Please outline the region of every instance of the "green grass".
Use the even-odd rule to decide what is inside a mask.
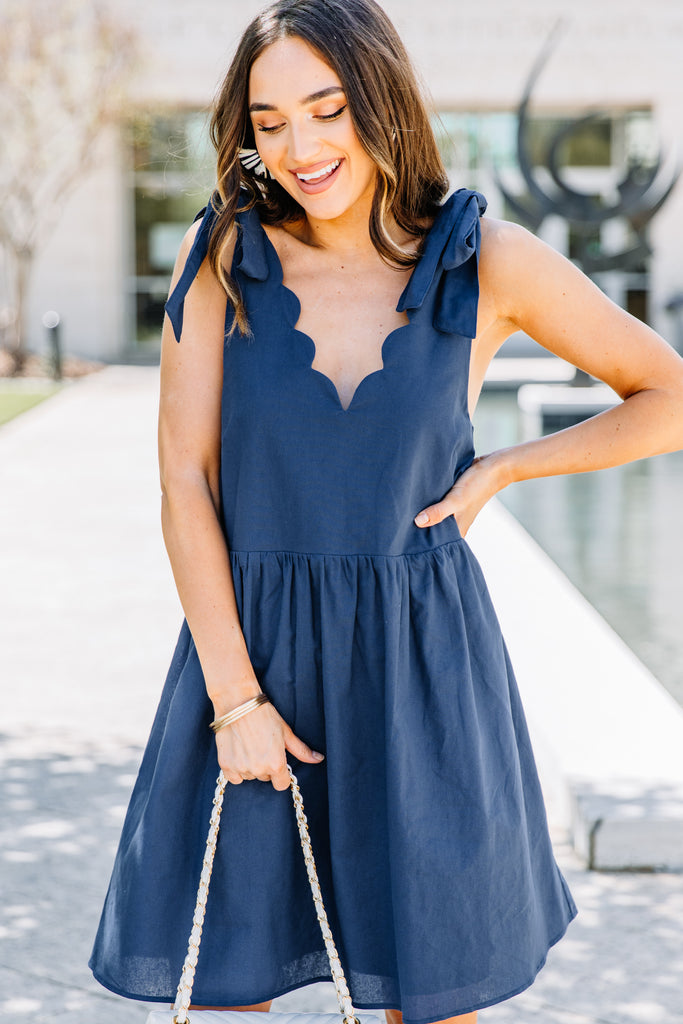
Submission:
[[[53,393],[56,388],[39,392],[15,390],[0,390],[0,426],[16,416],[38,404]]]

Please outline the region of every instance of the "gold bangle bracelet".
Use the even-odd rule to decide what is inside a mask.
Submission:
[[[216,719],[209,724],[214,733],[231,724],[243,716],[265,703],[270,702],[270,698],[264,693],[261,693],[256,696],[239,705],[230,712]]]

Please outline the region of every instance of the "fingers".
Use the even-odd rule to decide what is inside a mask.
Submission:
[[[295,735],[291,729],[287,728],[285,731],[285,748],[299,760],[308,763],[318,763],[324,760],[324,754],[313,750]]]
[[[454,518],[463,538],[481,510],[491,498],[511,481],[501,477],[500,465],[496,461],[494,456],[485,455],[474,458],[470,466],[459,475],[450,490],[437,502],[420,511],[414,518],[415,525],[422,528],[438,524],[450,517]]]
[[[415,525],[423,528],[427,526],[432,526],[441,522],[449,516],[454,515],[453,511],[446,500],[442,501],[431,506],[420,512],[414,519]]]
[[[239,772],[235,770],[223,770],[224,775],[228,782],[234,785],[238,785],[245,781],[252,781],[256,780],[264,782],[271,782],[276,790],[284,790],[288,788],[290,784],[290,778],[285,761],[283,766],[277,768],[270,772],[256,775],[249,772]]]
[[[276,790],[286,790],[291,783],[287,765],[286,752],[290,753],[300,761],[315,764],[324,760],[324,755],[313,750],[295,735],[289,726],[280,720],[279,735],[276,742],[270,742],[258,753],[251,743],[242,742],[235,744],[234,737],[217,735],[217,741],[219,745],[219,760],[226,780],[233,785],[238,785],[245,781],[257,780],[271,783]]]
[[[224,768],[223,773],[227,781],[234,785],[238,785],[245,781],[252,781],[257,780],[267,782],[271,781],[271,776],[268,774],[255,775],[249,772],[240,773],[235,770],[225,770]]]
[[[290,777],[285,763],[282,769],[272,775],[270,780],[275,790],[279,791],[283,791],[289,788],[290,784]]]
[[[464,512],[460,481],[444,495],[440,501],[429,506],[417,514],[414,519],[414,523],[419,527],[433,526],[452,516],[458,525]]]
[[[271,780],[271,776],[267,774],[256,775],[249,772],[239,772],[233,769],[229,770],[223,769],[223,774],[228,782],[234,785],[238,785],[245,781],[252,781],[257,780],[267,782]]]
[[[442,501],[424,510],[415,517],[414,521],[417,526],[422,528],[434,526],[450,518],[454,520],[460,536],[464,539],[471,524],[471,518],[460,510],[455,510],[445,498]]]

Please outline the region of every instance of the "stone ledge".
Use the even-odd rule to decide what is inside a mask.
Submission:
[[[518,403],[521,415],[521,431],[523,439],[532,439],[541,435],[547,423],[552,425],[577,422],[613,407],[620,402],[619,396],[607,385],[599,383],[589,386],[575,386],[569,383],[527,383],[520,387],[518,393]]]
[[[488,368],[484,386],[487,391],[504,389],[517,390],[522,386],[529,386],[529,381],[545,384],[569,384],[575,374],[575,368],[565,361],[557,357],[541,356],[496,356]]]
[[[574,847],[590,869],[601,870],[656,870],[683,871],[683,786],[655,785],[644,787],[639,780],[614,779],[609,787],[603,779],[598,789],[589,783],[573,779],[569,783],[571,794],[571,830]]]

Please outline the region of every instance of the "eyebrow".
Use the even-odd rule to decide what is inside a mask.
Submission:
[[[331,86],[308,95],[301,102],[302,106],[308,105],[332,95],[344,92],[342,86]],[[274,111],[278,108],[270,104],[257,102],[251,104],[249,108],[249,112],[270,111]]]

